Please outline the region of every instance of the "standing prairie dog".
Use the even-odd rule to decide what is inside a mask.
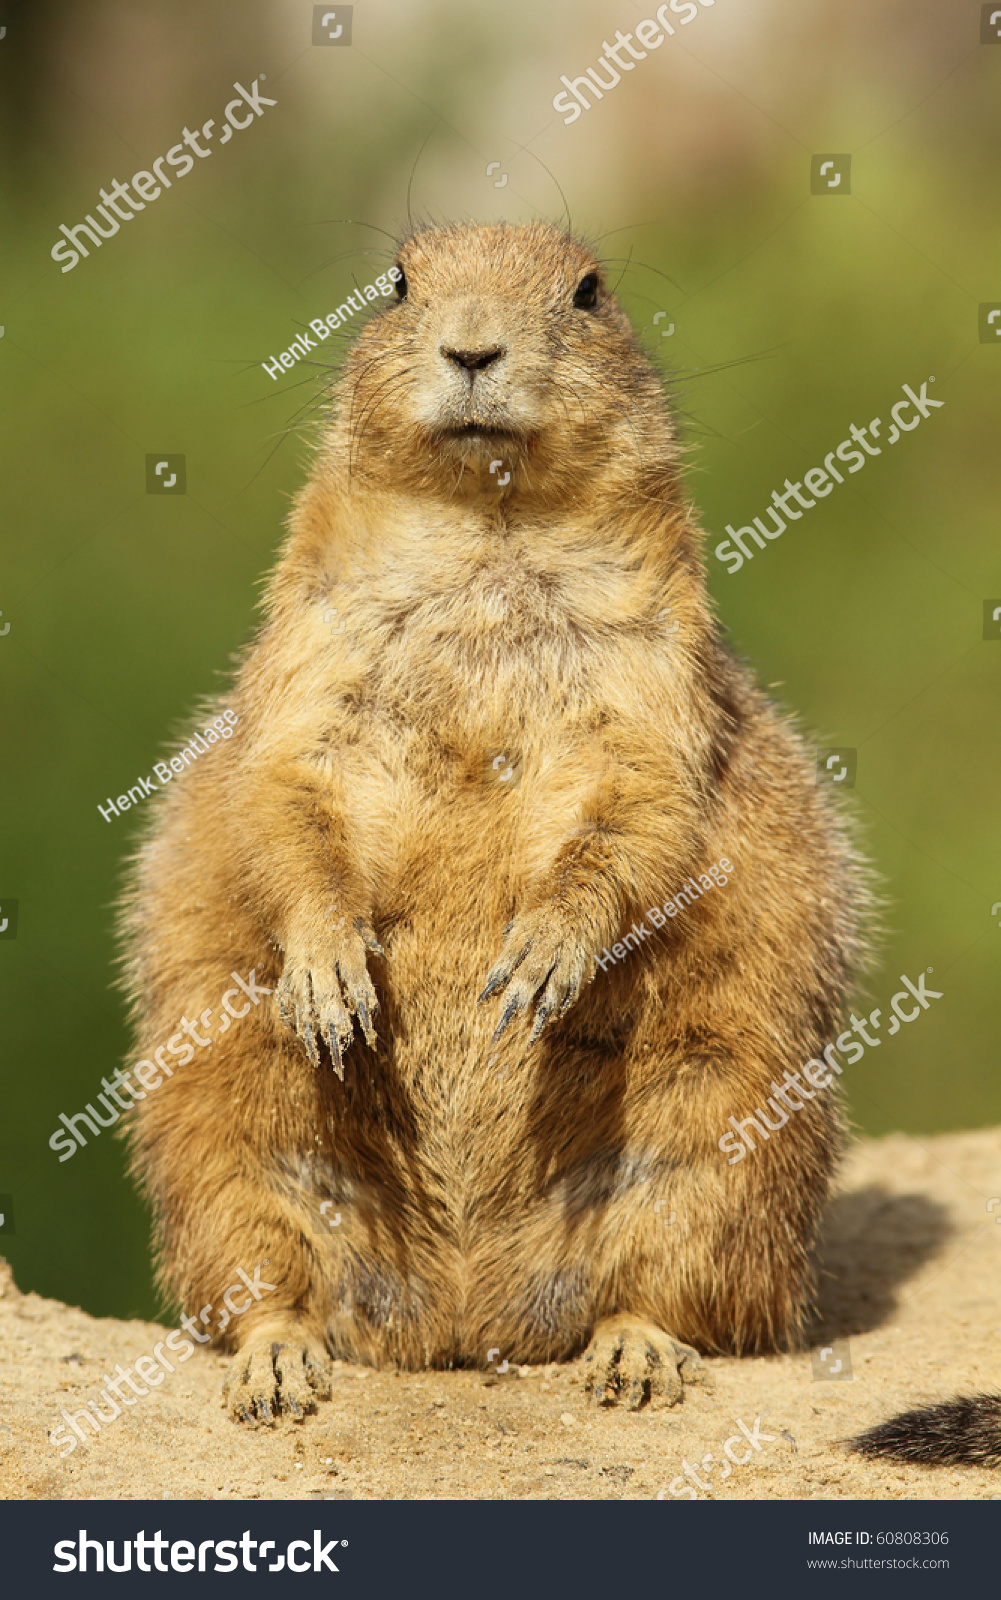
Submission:
[[[839,1147],[841,1118],[832,1092],[818,1093],[746,1159],[730,1165],[719,1140],[831,1038],[861,947],[862,869],[815,776],[813,755],[722,643],[707,597],[700,535],[679,476],[679,443],[662,390],[590,247],[551,225],[423,228],[401,244],[396,300],[363,327],[336,382],[310,481],[297,499],[257,632],[225,701],[240,715],[236,737],[169,786],[135,862],[122,925],[140,1050],[150,1056],[187,1016],[200,1016],[213,1041],[137,1107],[132,1160],[155,1208],[161,1284],[187,1307],[218,1300],[235,1267],[267,1259],[274,1290],[233,1318],[221,1341],[238,1352],[227,1392],[234,1417],[300,1416],[329,1392],[325,1356],[405,1369],[572,1358],[584,1350],[587,1392],[602,1403],[671,1404],[701,1371],[696,1351],[759,1351],[794,1343],[811,1308],[810,1250]],[[231,971],[275,991],[236,1025],[211,1028]],[[677,915],[643,920],[671,897]]]

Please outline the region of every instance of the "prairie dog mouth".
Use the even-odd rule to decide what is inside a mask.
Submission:
[[[519,431],[508,427],[474,423],[468,423],[460,425],[442,427],[438,431],[440,436],[458,439],[462,438],[492,440],[503,440],[515,443],[524,443],[525,436]]]

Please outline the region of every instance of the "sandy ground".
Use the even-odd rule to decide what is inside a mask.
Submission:
[[[822,1251],[821,1320],[811,1337],[814,1355],[712,1360],[713,1392],[688,1389],[683,1405],[654,1413],[587,1407],[579,1364],[519,1369],[500,1378],[477,1372],[383,1373],[337,1364],[332,1401],[303,1423],[253,1431],[230,1421],[219,1403],[226,1358],[199,1352],[162,1385],[64,1459],[46,1437],[61,1415],[99,1397],[104,1372],[150,1351],[165,1330],[152,1324],[92,1318],[79,1310],[17,1290],[5,1266],[0,1273],[0,1493],[4,1498],[355,1499],[433,1498],[622,1499],[668,1498],[687,1458],[709,1488],[699,1499],[1001,1499],[1001,1472],[876,1465],[846,1454],[840,1440],[902,1407],[998,1384],[1001,1300],[1001,1198],[1001,1133],[996,1129],[920,1140],[897,1135],[855,1146],[829,1212]],[[852,1379],[814,1377],[814,1365],[833,1339],[848,1340]],[[752,1458],[724,1476],[723,1442],[758,1420],[759,1450],[730,1446],[734,1455]],[[821,1372],[846,1353],[839,1345]]]

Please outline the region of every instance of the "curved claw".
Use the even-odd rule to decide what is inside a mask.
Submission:
[[[357,1012],[365,1040],[370,1049],[374,1050],[376,1046],[376,1036],[368,1008],[364,1002],[359,1000],[357,1004]]]
[[[503,985],[505,981],[504,974],[495,968],[489,976],[485,987],[478,997],[478,1003],[482,1003],[493,996]]]
[[[302,1039],[312,1066],[318,1069],[320,1061],[312,1020],[308,1012],[305,1016],[297,1009],[297,1031]]]
[[[530,952],[534,942],[530,937],[516,955],[503,957],[497,962],[488,977],[486,986],[478,998],[481,1003],[491,997],[508,984],[514,974],[523,963]],[[513,925],[509,925],[505,935],[509,932]]]
[[[518,997],[514,997],[508,1003],[495,1030],[491,1040],[491,1044],[497,1043],[515,1016],[525,1008],[525,1003]]]
[[[344,1064],[338,1035],[331,1023],[326,1030],[326,1038],[334,1069],[340,1081],[344,1081]]]
[[[529,1047],[538,1040],[555,1011],[554,1007],[541,1005],[537,1011],[535,1021],[528,1041]]]

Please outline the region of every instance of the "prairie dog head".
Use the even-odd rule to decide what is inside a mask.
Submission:
[[[609,289],[602,266],[586,243],[549,224],[426,227],[414,233],[399,247],[397,300],[366,324],[348,358],[340,384],[340,422],[354,473],[399,489],[502,501],[572,499],[592,477],[635,480],[641,471],[663,467],[673,456],[673,436],[658,379]]]

